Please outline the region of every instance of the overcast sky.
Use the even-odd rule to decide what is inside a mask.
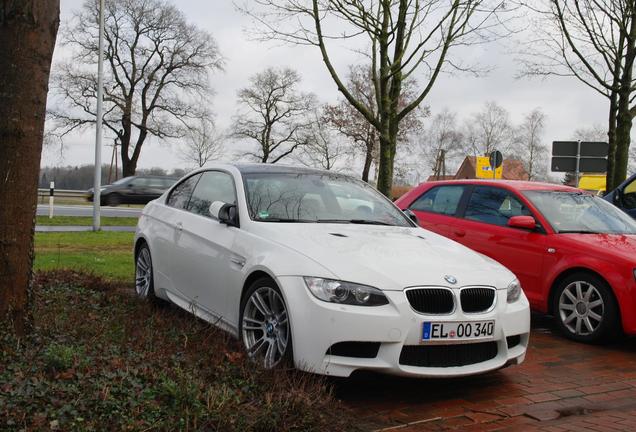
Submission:
[[[508,47],[498,44],[472,48],[470,55],[481,63],[496,68],[485,77],[476,78],[465,76],[441,76],[427,101],[433,114],[446,107],[458,113],[460,120],[480,110],[486,101],[495,101],[509,111],[513,122],[520,123],[524,114],[537,107],[542,109],[547,116],[545,141],[571,138],[575,129],[605,123],[607,101],[571,78],[557,78],[546,80],[514,79],[518,69]],[[303,90],[315,92],[322,102],[334,102],[338,94],[320,58],[319,52],[314,47],[296,47],[274,43],[263,43],[249,40],[244,32],[251,22],[235,10],[231,0],[182,0],[177,3],[189,19],[214,36],[226,61],[225,71],[212,75],[212,85],[216,93],[213,102],[213,110],[217,116],[217,125],[222,129],[227,128],[236,109],[235,100],[237,90],[246,84],[249,76],[269,66],[288,66],[297,70],[303,78]],[[94,163],[94,131],[80,135],[75,135],[65,139],[65,150],[61,156],[58,147],[49,147],[43,154],[42,165],[80,165]],[[155,140],[146,143],[140,159],[139,167],[161,167],[169,169],[183,165],[169,145]],[[80,7],[83,0],[61,0],[62,23],[68,20],[72,11]],[[343,73],[353,57],[352,53],[342,50],[334,52],[335,62]],[[102,158],[105,163],[110,162],[111,148],[105,147]],[[64,55],[64,50],[57,49],[56,58]]]

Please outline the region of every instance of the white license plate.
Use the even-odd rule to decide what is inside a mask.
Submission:
[[[495,323],[493,319],[488,321],[451,322],[424,322],[422,326],[422,341],[451,341],[472,340],[493,339]]]

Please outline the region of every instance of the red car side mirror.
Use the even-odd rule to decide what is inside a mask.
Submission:
[[[525,229],[531,230],[535,229],[536,225],[535,219],[531,216],[512,216],[508,221],[508,225],[509,227]]]

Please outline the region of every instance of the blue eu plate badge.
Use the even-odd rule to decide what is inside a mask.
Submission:
[[[423,340],[427,340],[430,339],[431,327],[431,322],[424,322],[423,325],[423,331],[422,338]]]

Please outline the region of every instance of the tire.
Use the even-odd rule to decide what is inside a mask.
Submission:
[[[121,197],[117,194],[115,193],[111,193],[105,197],[105,201],[106,205],[111,206],[116,206],[120,205],[122,201]]]
[[[293,354],[291,330],[287,307],[280,291],[272,279],[268,278],[260,278],[250,286],[243,297],[240,308],[239,333],[244,347],[249,357],[260,364],[266,369],[271,369],[284,364],[293,365]]]
[[[553,300],[553,309],[555,318],[560,331],[567,337],[578,342],[589,343],[603,343],[611,341],[620,333],[620,312],[616,300],[610,287],[603,279],[593,274],[582,272],[577,272],[567,277],[557,286]]]
[[[152,259],[148,245],[144,242],[138,249],[135,259],[135,293],[139,298],[153,302],[157,302],[157,298],[154,291],[154,279],[153,274]]]

